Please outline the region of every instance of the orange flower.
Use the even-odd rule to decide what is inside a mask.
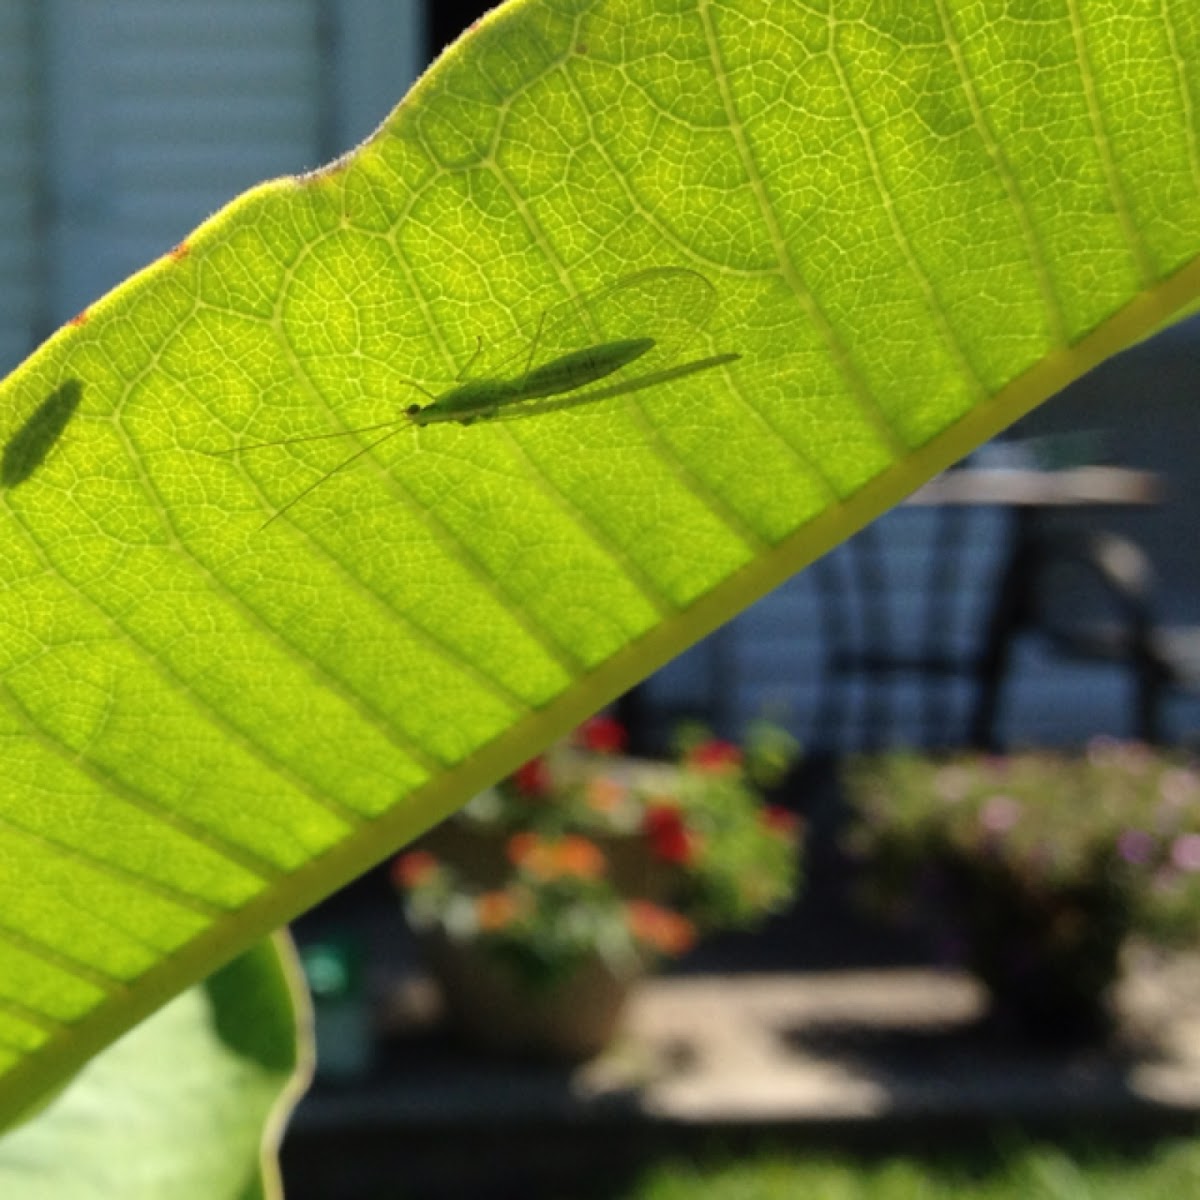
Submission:
[[[558,873],[584,879],[598,879],[606,873],[607,863],[605,856],[598,846],[587,838],[577,835],[568,835],[554,846],[554,862]]]
[[[571,835],[555,840],[545,839],[532,832],[526,831],[511,835],[507,845],[507,856],[513,865],[543,880],[550,880],[566,876],[590,879],[600,878],[608,870],[604,854],[593,841],[578,835]]]
[[[616,754],[622,751],[626,743],[626,731],[620,723],[610,716],[599,714],[586,721],[576,729],[573,738],[576,744],[596,754]]]
[[[430,881],[439,869],[438,859],[427,850],[414,850],[398,856],[392,864],[390,875],[393,885],[404,890],[413,890]]]
[[[742,762],[742,752],[739,747],[729,742],[717,739],[711,739],[691,748],[686,757],[687,765],[701,771],[716,773],[727,773],[739,769]]]
[[[556,844],[531,831],[524,831],[513,834],[509,839],[507,845],[507,855],[511,863],[519,869],[543,879],[553,878],[559,874],[556,859]]]
[[[591,779],[586,786],[585,801],[588,807],[599,813],[609,814],[619,809],[625,800],[628,788],[618,781],[605,776],[598,776]]]
[[[630,930],[636,939],[648,945],[659,953],[670,956],[677,956],[687,952],[694,945],[696,938],[696,929],[691,921],[677,913],[646,900],[631,900],[626,906],[626,914]]]
[[[523,831],[512,834],[506,843],[506,856],[511,864],[518,867],[525,865],[533,856],[537,855],[542,845],[542,840],[536,833],[529,831]]]
[[[475,905],[476,917],[480,931],[485,932],[497,932],[509,926],[519,915],[520,907],[516,898],[507,890],[495,890],[482,893],[476,898]]]

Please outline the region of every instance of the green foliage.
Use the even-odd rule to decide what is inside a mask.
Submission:
[[[708,1200],[790,1200],[798,1195],[828,1200],[954,1200],[969,1195],[975,1200],[1164,1200],[1194,1194],[1200,1186],[1200,1146],[1192,1141],[1169,1141],[1140,1153],[1121,1154],[1092,1145],[1059,1146],[1006,1139],[1006,1143],[974,1157],[959,1155],[893,1157],[871,1162],[829,1157],[765,1154],[745,1161],[666,1165],[652,1171],[621,1200],[691,1200],[702,1195]]]
[[[1150,331],[1200,295],[1195,106],[1200,14],[1193,2],[1020,11],[932,1],[888,6],[842,0],[831,10],[759,0],[514,0],[450,50],[368,143],[324,170],[256,187],[62,330],[0,387],[0,734],[6,750],[0,805],[0,1121],[52,1086],[157,1005],[432,823],[1094,363]],[[479,349],[505,358],[528,346],[543,313],[646,269],[696,270],[717,293],[713,313],[687,357],[741,356],[653,387],[521,421],[407,428],[262,526],[363,442],[323,436],[395,419],[415,398],[411,380],[440,395]]]
[[[848,839],[892,904],[919,902],[927,873],[953,861],[979,873],[994,869],[1014,877],[1029,894],[1099,885],[1113,890],[1135,931],[1166,942],[1194,943],[1200,934],[1200,775],[1194,762],[1179,753],[1159,752],[1137,743],[1118,743],[1100,739],[1082,756],[1042,750],[997,757],[967,754],[934,760],[908,751],[859,761],[849,766],[845,777],[858,820]]]
[[[312,1054],[307,1031],[297,1028],[308,1007],[290,944],[282,937],[262,943],[168,1005],[93,1060],[46,1108],[0,1141],[0,1194],[18,1200],[163,1200],[250,1200],[282,1196],[274,1154],[288,1110],[307,1081]]]

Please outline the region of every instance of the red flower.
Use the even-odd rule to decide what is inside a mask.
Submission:
[[[780,805],[767,804],[760,811],[760,818],[767,829],[786,840],[795,840],[798,836],[801,823],[799,817]]]
[[[414,850],[396,857],[391,868],[391,879],[394,886],[406,890],[413,890],[427,882],[440,870],[437,858],[427,850]]]
[[[678,808],[666,805],[659,805],[648,808],[643,819],[643,831],[649,839],[653,853],[661,860],[684,866],[693,860],[697,847],[695,835],[688,829]]]
[[[692,748],[686,756],[687,765],[698,770],[715,773],[726,773],[740,768],[742,761],[742,752],[739,747],[729,742],[717,739],[711,739]]]
[[[516,790],[523,795],[530,798],[539,798],[548,794],[551,790],[553,782],[549,766],[544,756],[538,756],[522,765],[511,777]]]
[[[691,921],[679,914],[646,900],[632,900],[626,906],[626,915],[630,930],[636,939],[647,944],[659,953],[674,956],[681,955],[691,948],[696,939],[696,929]]]
[[[602,713],[591,718],[578,727],[573,738],[576,744],[596,754],[618,754],[624,749],[627,737],[624,727],[615,719]]]

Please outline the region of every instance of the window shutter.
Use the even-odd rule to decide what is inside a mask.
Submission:
[[[37,275],[37,176],[34,150],[36,131],[33,1],[0,3],[0,282],[0,376],[12,367],[32,348],[38,300]]]
[[[48,246],[54,319],[64,321],[131,272],[171,248],[196,225],[239,192],[266,178],[318,166],[323,97],[317,0],[208,0],[202,5],[165,0],[44,0],[48,172],[56,209]]]

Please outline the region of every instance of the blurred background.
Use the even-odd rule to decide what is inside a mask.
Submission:
[[[1144,760],[1097,753],[1097,737],[1151,743],[1154,779],[1190,798],[1175,776],[1200,734],[1200,517],[1199,324],[1189,320],[1106,363],[916,498],[786,584],[622,699],[613,712],[620,738],[582,752],[544,791],[583,803],[587,819],[534,831],[555,847],[578,833],[607,847],[595,824],[596,796],[637,795],[635,829],[664,854],[670,826],[686,859],[688,803],[683,785],[655,783],[674,818],[645,799],[637,770],[612,764],[671,757],[682,772],[720,769],[723,744],[746,756],[751,724],[765,715],[800,747],[785,773],[745,786],[795,821],[800,880],[753,931],[696,917],[697,944],[660,954],[660,975],[625,1006],[616,1050],[548,1063],[476,1048],[446,1029],[451,1002],[431,981],[427,944],[433,900],[412,918],[431,861],[453,863],[464,895],[484,887],[458,849],[438,842],[399,879],[385,866],[298,923],[318,1004],[324,1070],[284,1150],[290,1196],[770,1196],[829,1186],[839,1195],[890,1195],[879,1156],[896,1155],[923,1195],[953,1195],[971,1172],[990,1172],[1000,1195],[1031,1195],[1064,1162],[1083,1179],[1115,1129],[1143,1139],[1111,1173],[1145,1170],[1200,1183],[1200,1161],[1186,1136],[1162,1151],[1159,1135],[1191,1134],[1200,1096],[1192,1065],[1197,1038],[1181,996],[1192,996],[1186,953],[1123,972],[1120,1031],[1081,1048],[1069,1038],[1030,1040],[988,1019],[996,980],[917,926],[879,920],[856,902],[856,881],[885,841],[852,835],[862,806],[842,767],[861,752],[984,753],[1091,745],[1090,766],[1114,778]],[[318,167],[370,134],[433,57],[489,5],[438,0],[0,0],[0,369],[6,370],[93,299],[165,251],[236,194],[264,178]],[[493,841],[517,831],[531,776],[480,817]],[[1110,821],[1113,871],[1143,865],[1128,834],[1156,825],[1116,816]],[[1186,829],[1156,859],[1160,892],[1187,868]],[[979,783],[980,820],[999,837],[1008,811],[986,806],[1004,787]],[[1135,1074],[1152,1061],[1174,1071],[1170,1101]],[[974,1159],[948,1153],[966,1121],[981,1148]],[[1171,1009],[1171,1035],[1128,1036]],[[680,750],[675,731],[697,721],[708,733]],[[1069,830],[1048,832],[1042,845],[1071,845]],[[513,855],[490,849],[492,871]]]

